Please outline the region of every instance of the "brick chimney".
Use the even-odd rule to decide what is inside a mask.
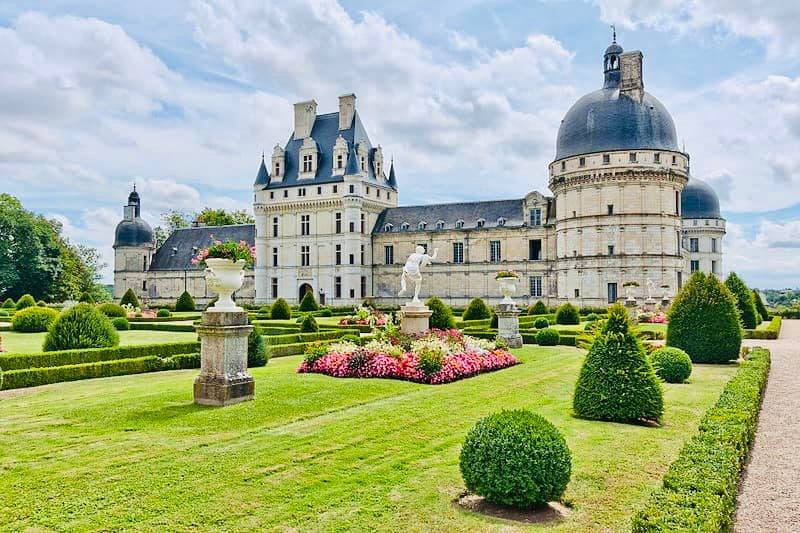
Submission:
[[[639,51],[626,52],[620,55],[620,68],[621,72],[620,93],[640,103],[642,102],[644,92],[643,83],[643,54]]]
[[[315,121],[317,106],[316,100],[301,102],[294,104],[294,139],[304,139],[310,136]]]
[[[355,107],[356,95],[351,93],[345,95],[339,96],[339,130],[344,130],[349,129],[353,121],[355,113]]]

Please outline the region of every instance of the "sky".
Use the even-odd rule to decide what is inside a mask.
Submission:
[[[0,190],[19,197],[27,208],[59,220],[71,241],[98,247],[107,263],[113,265],[113,234],[133,182],[141,193],[143,215],[154,227],[167,209],[195,211],[205,206],[251,210],[252,188],[262,153],[286,142],[293,128],[292,103],[316,98],[319,113],[336,111],[338,94],[356,93],[358,110],[372,140],[395,160],[401,205],[521,197],[532,190],[547,192],[547,165],[555,155],[555,139],[560,120],[578,97],[602,85],[602,55],[616,24],[619,43],[627,50],[638,49],[644,53],[645,88],[672,113],[682,145],[691,155],[691,174],[714,185],[729,229],[724,244],[724,270],[738,272],[752,287],[777,288],[800,285],[800,43],[800,4],[786,1],[734,0],[458,0],[383,2],[360,0],[190,0],[115,2],[83,0],[5,1],[0,6]],[[112,266],[103,271],[105,282],[112,282]]]

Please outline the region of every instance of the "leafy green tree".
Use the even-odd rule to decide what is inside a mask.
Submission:
[[[736,302],[742,324],[747,329],[755,329],[760,321],[757,312],[752,292],[738,276],[733,272],[731,272],[725,282],[725,284],[734,296],[736,298]]]
[[[769,320],[769,313],[764,303],[758,290],[753,289],[752,293],[753,293],[754,300],[756,307],[756,309],[760,316],[762,321]]]
[[[299,311],[303,312],[307,312],[318,311],[319,307],[315,299],[312,291],[306,292],[301,301],[299,307]]]
[[[430,327],[436,329],[451,329],[455,327],[455,322],[451,308],[445,304],[442,300],[436,297],[427,299],[426,304],[433,313],[429,320]]]
[[[469,303],[462,315],[462,320],[479,320],[491,318],[491,311],[482,298],[474,298]]]
[[[254,223],[254,219],[250,214],[243,210],[228,212],[223,209],[214,209],[207,207],[195,216],[195,220],[206,225],[211,226],[233,225],[240,224],[250,224]]]
[[[25,294],[17,301],[16,306],[16,310],[21,310],[30,307],[36,307],[36,301],[31,294]]]
[[[130,305],[136,308],[141,307],[138,298],[132,289],[128,287],[128,290],[124,294],[120,301],[120,305]]]

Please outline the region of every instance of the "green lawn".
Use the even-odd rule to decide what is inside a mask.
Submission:
[[[560,531],[625,530],[631,514],[641,505],[720,392],[737,367],[696,365],[691,385],[665,385],[667,410],[663,428],[584,421],[570,416],[571,395],[583,353],[568,347],[527,347],[517,351],[525,364],[447,385],[429,386],[389,380],[350,380],[295,373],[300,357],[274,359],[267,367],[255,369],[257,400],[222,409],[196,407],[192,402],[192,384],[197,371],[176,371],[51,385],[15,396],[15,390],[0,394],[3,413],[0,422],[0,521],[7,529],[110,530],[362,530],[422,531],[517,530],[523,527],[461,510],[452,503],[464,490],[458,467],[458,456],[465,434],[478,418],[504,408],[529,408],[543,415],[563,431],[573,454],[573,476],[564,499],[574,508],[566,522],[545,528]]]
[[[120,331],[120,345],[136,345],[153,343],[188,342],[197,339],[197,334],[192,332],[142,331]],[[23,353],[40,352],[46,333],[30,333],[0,332],[4,340],[4,346],[7,353]]]

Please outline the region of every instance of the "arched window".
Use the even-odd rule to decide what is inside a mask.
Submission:
[[[406,231],[409,229],[409,225],[407,222],[403,222],[401,225],[401,230]]]
[[[506,221],[504,217],[499,217],[497,220],[497,225],[502,227],[503,226],[504,226]]]
[[[485,219],[481,218],[477,220],[477,227],[480,228],[484,227],[485,221]]]
[[[420,221],[418,224],[418,230],[421,231],[425,230],[427,225],[427,223],[423,221]]]
[[[439,231],[440,230],[444,229],[445,223],[443,220],[439,220],[438,222],[437,220],[436,227]]]
[[[458,230],[459,229],[463,228],[464,224],[464,221],[459,219],[459,220],[456,221],[455,226]]]
[[[384,231],[386,232],[390,232],[393,230],[393,226],[391,223],[387,223],[384,227]]]

